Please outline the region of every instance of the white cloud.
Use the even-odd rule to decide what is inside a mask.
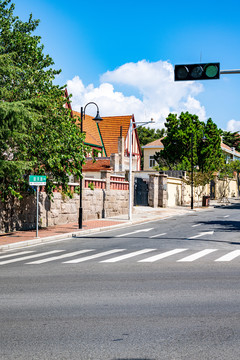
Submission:
[[[227,131],[236,132],[236,131],[240,132],[240,121],[237,121],[233,119],[229,121],[228,120],[227,127]]]
[[[182,111],[188,111],[191,113],[197,114],[202,121],[206,120],[206,116],[205,109],[195,97],[203,90],[202,84],[190,81],[184,82],[174,82],[174,72],[173,67],[168,61],[149,62],[143,60],[136,63],[127,63],[112,71],[108,71],[101,76],[100,81],[101,83],[99,87],[95,87],[91,84],[86,87],[78,76],[67,82],[68,91],[73,94],[72,101],[72,105],[74,110],[80,111],[80,107],[91,101],[96,102],[99,106],[101,116],[119,115],[134,114],[136,121],[148,121],[153,117],[156,123],[155,127],[162,127],[166,118],[170,112],[179,113]],[[124,93],[116,90],[119,85],[126,87],[139,95],[126,96]],[[91,109],[85,111],[90,114]]]

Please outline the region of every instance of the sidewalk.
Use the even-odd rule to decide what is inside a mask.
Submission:
[[[6,250],[15,249],[31,245],[57,240],[65,239],[95,232],[104,231],[114,228],[118,228],[149,221],[153,221],[158,219],[183,215],[190,212],[210,209],[199,207],[192,210],[188,207],[160,208],[155,208],[139,206],[133,208],[132,222],[128,220],[128,214],[104,219],[83,221],[83,229],[80,230],[77,223],[71,223],[63,225],[52,226],[47,228],[39,229],[38,233],[39,237],[36,238],[36,230],[20,231],[0,235],[0,252]]]

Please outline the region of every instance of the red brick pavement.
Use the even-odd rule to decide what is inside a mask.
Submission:
[[[99,220],[91,220],[83,222],[83,228],[84,229],[80,230],[77,223],[72,223],[63,225],[53,226],[45,228],[39,229],[38,234],[38,238],[42,238],[59,235],[81,231],[97,228],[100,228],[115,225],[122,223],[122,221],[108,220]],[[31,240],[36,238],[36,230],[30,230],[28,231],[18,231],[6,234],[0,234],[0,245],[6,245],[18,242]]]

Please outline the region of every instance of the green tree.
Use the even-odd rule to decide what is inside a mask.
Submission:
[[[164,150],[156,153],[155,158],[160,168],[168,167],[169,169],[191,171],[192,165],[191,163],[192,159],[195,172],[198,168],[201,172],[210,173],[219,169],[223,161],[221,147],[220,131],[210,118],[207,123],[201,122],[196,115],[192,115],[187,112],[181,114],[178,118],[176,114],[169,114],[165,123],[166,131],[166,135],[162,142],[164,146]]]
[[[149,127],[139,126],[137,129],[140,145],[143,146],[153,141],[163,137],[165,132],[165,129],[152,129]]]
[[[234,147],[236,150],[240,152],[240,136],[238,132],[222,131],[222,141],[227,145],[230,147]]]
[[[47,182],[46,191],[50,195],[54,188],[61,185],[64,192],[70,194],[68,186],[68,175],[72,174],[78,177],[81,175],[81,161],[85,159],[84,154],[87,149],[83,144],[84,137],[79,128],[71,117],[70,111],[64,106],[68,100],[64,96],[64,88],[53,84],[56,76],[61,72],[52,68],[54,63],[50,55],[44,55],[40,37],[33,34],[39,24],[39,20],[33,20],[30,14],[28,22],[22,22],[14,13],[14,4],[9,0],[0,0],[0,197],[3,202],[7,203],[15,197],[21,198],[23,192],[31,191],[28,185],[28,174],[47,174]]]

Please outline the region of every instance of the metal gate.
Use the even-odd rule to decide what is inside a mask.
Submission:
[[[141,178],[135,178],[134,185],[134,206],[148,206],[148,183]]]
[[[215,199],[215,181],[213,180],[211,180],[210,185],[210,199]]]

